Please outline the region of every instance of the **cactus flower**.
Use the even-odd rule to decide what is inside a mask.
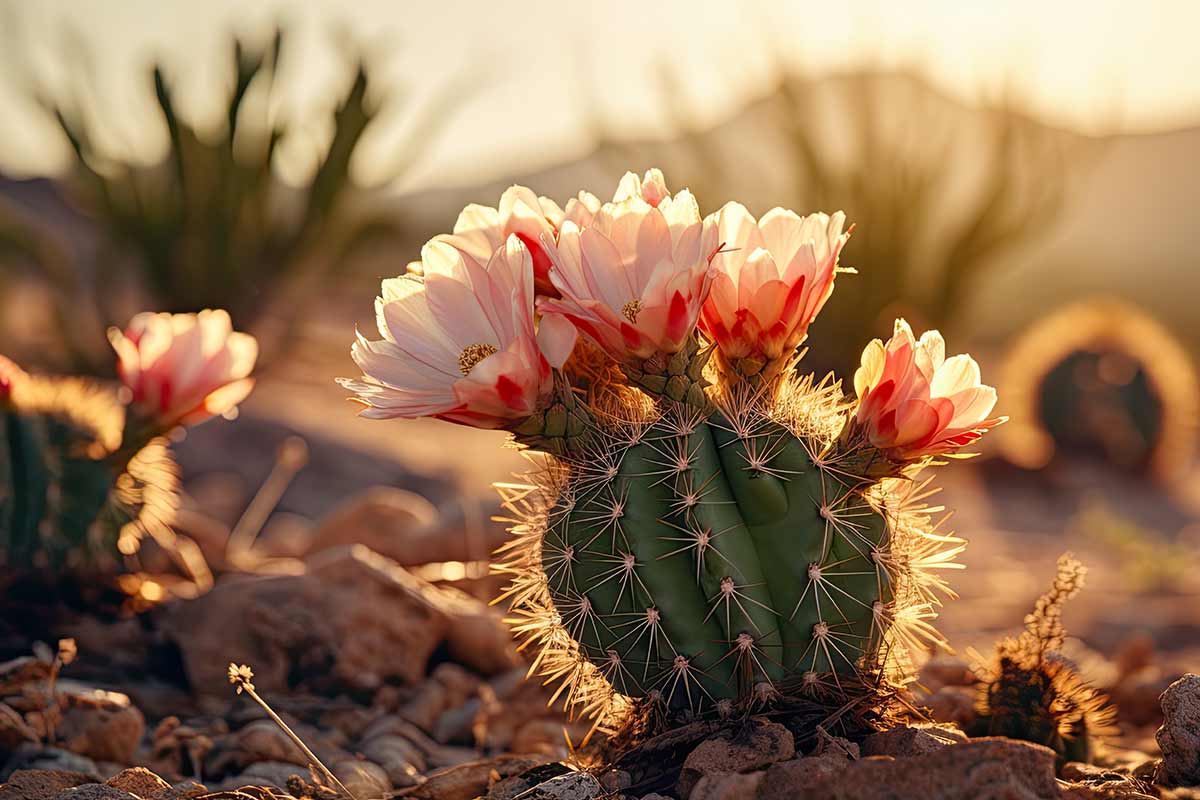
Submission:
[[[164,429],[180,425],[191,425],[228,412],[244,399],[253,387],[253,379],[249,377],[257,358],[258,346],[254,336],[233,330],[229,314],[223,310],[205,310],[195,314],[141,313],[133,317],[125,330],[110,329],[109,338],[118,356],[118,376],[130,391],[135,409]]]
[[[553,386],[551,367],[562,366],[574,343],[575,331],[563,318],[545,316],[535,334],[533,258],[516,233],[485,262],[439,238],[429,242],[422,250],[422,276],[406,275],[383,281],[382,294],[376,301],[377,324],[383,340],[371,341],[360,335],[352,348],[352,356],[365,375],[362,381],[341,379],[339,383],[357,393],[357,400],[367,406],[361,416],[377,419],[435,417],[480,428],[500,428],[530,417],[542,407]]]
[[[730,201],[716,216],[722,251],[714,260],[715,274],[709,297],[702,310],[700,324],[703,331],[716,343],[725,361],[751,360],[756,369],[790,355],[805,337],[808,328],[833,291],[838,256],[850,234],[842,232],[846,216],[840,212],[831,216],[819,212],[802,217],[789,210],[774,208],[757,221],[743,205]]]
[[[438,238],[471,255],[480,263],[486,263],[497,250],[502,247],[509,236],[515,234],[529,250],[532,260],[536,292],[540,294],[557,295],[548,277],[550,262],[540,239],[544,234],[554,239],[564,220],[570,219],[581,227],[586,226],[600,205],[599,200],[585,191],[569,201],[565,211],[549,198],[538,196],[525,186],[515,185],[505,189],[496,208],[473,204],[466,206],[457,219],[452,234],[444,234]]]
[[[996,389],[981,384],[979,366],[968,354],[945,359],[945,342],[938,331],[927,331],[917,341],[907,321],[897,319],[891,340],[885,344],[876,338],[866,348],[853,380],[859,403],[855,419],[871,444],[886,453],[891,460],[901,462],[950,453],[980,438],[985,431],[1002,422],[1002,418],[987,418],[996,403]]]
[[[17,365],[12,361],[4,356],[0,356],[0,402],[5,401],[12,395],[14,384],[25,377],[25,372]]]
[[[561,294],[561,299],[543,298],[538,307],[545,313],[561,313],[614,359],[624,363],[682,351],[691,336],[710,286],[710,260],[717,247],[716,226],[701,219],[695,198],[685,190],[672,198],[657,171],[651,171],[643,181],[631,172],[622,180],[614,202],[604,204],[583,231],[572,220],[565,221],[556,242],[544,237],[552,265],[550,279]]]

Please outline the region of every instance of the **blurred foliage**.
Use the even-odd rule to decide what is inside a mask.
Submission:
[[[1000,432],[998,441],[1007,459],[1027,469],[1039,469],[1064,456],[1091,456],[1128,474],[1145,474],[1172,488],[1180,488],[1195,459],[1197,423],[1200,418],[1200,382],[1191,353],[1172,330],[1136,306],[1117,298],[1093,297],[1062,307],[1027,328],[1013,345],[1006,358],[1001,376],[1006,405],[1014,420]]]
[[[1169,591],[1185,592],[1200,563],[1200,555],[1194,542],[1185,535],[1170,537],[1161,531],[1144,525],[1120,513],[1100,494],[1085,496],[1080,508],[1068,523],[1067,532],[1097,548],[1113,553],[1120,568],[1123,583],[1136,593],[1151,593]]]
[[[686,88],[672,71],[663,70],[661,95],[675,135],[666,145],[640,145],[617,141],[598,126],[602,153],[622,163],[660,161],[674,187],[690,186],[711,212],[732,195],[736,183],[745,195],[746,171],[754,169],[754,150],[769,149],[772,157],[759,168],[762,187],[751,210],[760,214],[776,204],[800,212],[843,210],[857,227],[841,257],[842,265],[856,267],[863,277],[845,277],[809,334],[822,345],[806,356],[806,367],[852,374],[867,336],[888,336],[894,316],[905,315],[917,326],[949,328],[979,276],[1002,254],[1043,233],[1063,203],[1069,167],[1053,131],[1021,115],[1008,103],[993,104],[977,115],[967,115],[920,80],[902,73],[862,72],[818,80],[785,74],[759,104],[767,123],[757,137],[739,130],[743,151],[733,154],[718,141],[719,132],[698,122],[684,100]]]
[[[77,208],[97,227],[98,246],[79,263],[59,230],[45,230],[0,205],[0,275],[29,262],[52,289],[64,320],[94,311],[94,326],[60,326],[64,337],[97,337],[105,325],[123,325],[132,312],[145,308],[182,313],[216,306],[230,311],[236,327],[257,334],[268,358],[276,354],[306,305],[320,296],[319,286],[349,250],[369,237],[397,235],[400,223],[352,209],[349,196],[357,189],[349,169],[366,131],[397,94],[376,91],[366,59],[353,45],[342,47],[351,77],[330,108],[298,119],[283,119],[274,100],[287,34],[278,28],[267,43],[255,44],[233,37],[228,54],[231,75],[219,126],[191,121],[180,114],[180,80],[160,61],[149,68],[157,117],[167,136],[167,156],[152,166],[106,152],[93,98],[85,98],[87,56],[67,57],[76,74],[69,89],[53,89],[37,75],[25,75],[22,87],[55,122],[70,145],[74,163],[61,182]],[[281,145],[291,136],[323,126],[333,133],[306,187],[286,185],[273,170]],[[443,95],[426,110],[406,141],[396,144],[397,159],[385,181],[405,172],[434,137],[449,96]],[[61,342],[79,369],[97,368],[86,343]]]

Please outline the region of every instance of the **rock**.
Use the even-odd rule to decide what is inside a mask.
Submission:
[[[355,798],[378,798],[386,796],[393,788],[391,780],[382,767],[369,761],[359,760],[345,760],[332,765],[330,769]]]
[[[194,800],[202,795],[209,794],[209,790],[205,785],[193,780],[186,780],[175,784],[168,790],[161,795],[157,800]]]
[[[493,550],[507,539],[503,526],[482,521],[469,525],[461,512],[453,510],[444,515],[421,495],[393,487],[378,486],[366,490],[344,502],[318,523],[309,546],[309,554],[346,545],[362,544],[404,566],[412,566],[451,561],[465,562],[487,560]]]
[[[55,800],[144,800],[136,795],[104,784],[97,784],[93,783],[67,789],[58,794]]]
[[[771,800],[791,800],[799,787],[806,787],[837,774],[847,768],[849,760],[834,753],[827,753],[820,756],[812,756],[780,762],[771,766],[763,773],[764,777],[757,796]]]
[[[438,718],[448,706],[447,697],[448,693],[446,687],[441,683],[432,679],[426,679],[417,689],[414,695],[405,702],[398,710],[399,715],[424,730],[428,731],[432,730]]]
[[[106,781],[107,785],[147,799],[155,797],[172,788],[170,784],[149,770],[141,767],[127,768]]]
[[[688,797],[703,776],[720,773],[743,772],[759,769],[773,763],[790,759],[795,755],[793,735],[787,728],[777,723],[753,720],[746,728],[726,737],[706,739],[686,757],[677,785],[681,797]]]
[[[414,785],[419,782],[420,776],[427,768],[426,756],[414,744],[404,737],[395,735],[384,735],[374,737],[364,742],[360,748],[364,756],[380,766],[395,787],[406,787]]]
[[[862,742],[861,753],[868,756],[884,755],[900,758],[915,756],[933,752],[943,747],[967,741],[966,735],[956,728],[948,725],[930,724],[923,723],[896,727],[886,731],[870,735]]]
[[[287,762],[263,761],[248,765],[245,770],[237,779],[245,784],[260,784],[267,783],[280,788],[286,788],[288,779],[293,776],[299,776],[303,779],[311,776],[308,766]],[[230,789],[230,781],[225,781],[222,785]]]
[[[750,773],[714,773],[703,776],[687,796],[688,800],[742,800],[753,797],[763,779],[765,772],[752,772]]]
[[[1170,685],[1160,698],[1164,721],[1156,734],[1156,739],[1163,755],[1157,782],[1167,786],[1191,786],[1200,785],[1200,674],[1186,674]]]
[[[449,619],[446,641],[447,653],[455,661],[485,676],[500,675],[521,663],[511,631],[505,623],[499,610],[460,590],[449,586],[438,586],[434,598],[440,611]]]
[[[961,730],[969,730],[979,716],[976,707],[978,693],[975,687],[963,686],[943,686],[921,702],[928,707],[931,718],[939,722],[956,724]]]
[[[92,776],[78,772],[59,770],[24,769],[14,771],[0,787],[0,800],[54,800],[63,790],[92,782]]]
[[[145,720],[140,710],[132,704],[126,695],[102,690],[79,690],[61,692],[59,701],[67,705],[56,732],[66,749],[99,761],[109,761],[125,764],[130,763],[145,731]]]
[[[600,780],[602,786],[606,792],[617,794],[629,788],[632,784],[632,777],[630,773],[624,770],[616,769],[609,769],[601,775]]]
[[[44,747],[34,744],[23,744],[15,750],[0,772],[0,780],[4,780],[9,775],[18,770],[56,771],[66,773],[77,773],[87,776],[87,782],[98,782],[100,778],[96,764],[90,758],[57,748]]]
[[[445,768],[428,775],[425,782],[393,794],[394,798],[411,798],[415,800],[472,800],[488,792],[491,782],[518,775],[542,763],[535,759],[517,756],[499,756],[489,759],[474,761]]]
[[[486,800],[514,800],[523,796],[533,788],[553,778],[566,775],[570,772],[569,768],[560,762],[549,762],[496,782],[490,787],[486,796]]]
[[[24,742],[38,742],[38,733],[25,720],[22,714],[5,703],[0,702],[0,753],[13,751]]]
[[[929,659],[920,669],[917,682],[931,692],[945,686],[971,686],[979,681],[967,661],[956,656],[948,655],[938,655]]]
[[[1119,709],[1122,722],[1138,726],[1161,724],[1163,719],[1159,699],[1172,682],[1171,678],[1156,667],[1151,666],[1140,669],[1128,675],[1113,689],[1111,696],[1114,703]]]
[[[537,784],[518,796],[522,800],[594,800],[605,793],[597,779],[590,774],[575,772],[550,778]]]
[[[365,547],[328,550],[308,562],[308,574],[260,577],[239,577],[222,581],[202,597],[171,607],[166,626],[181,651],[189,679],[197,693],[228,695],[226,668],[230,661],[253,664],[259,693],[291,691],[289,676],[304,674],[302,681],[325,688],[376,689],[388,679],[414,684],[423,677],[429,656],[442,640],[449,621],[435,602],[436,588]]]
[[[948,800],[1058,800],[1059,794],[1055,776],[1055,754],[1050,748],[1001,738],[980,738],[922,755],[898,760],[885,756],[872,756],[847,764],[832,772],[801,768],[790,762],[772,765],[766,772],[755,797],[759,800],[788,800],[801,797],[821,798],[825,800],[898,800],[902,798],[934,798]]]

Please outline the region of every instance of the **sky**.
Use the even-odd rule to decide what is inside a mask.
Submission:
[[[372,132],[354,166],[357,178],[369,184],[389,181],[400,190],[492,179],[583,155],[594,145],[597,120],[613,135],[669,135],[659,77],[666,68],[680,78],[684,101],[699,121],[719,122],[765,89],[782,67],[814,74],[864,66],[916,68],[941,88],[970,102],[1007,95],[1052,123],[1091,133],[1158,130],[1200,124],[1200,2],[1153,2],[1016,0],[1000,3],[930,0],[901,3],[861,0],[830,2],[634,0],[583,2],[536,0],[358,0],[354,2],[238,0],[39,0],[0,0],[0,171],[21,175],[48,174],[64,164],[65,145],[17,88],[21,75],[30,71],[53,84],[65,76],[65,54],[89,53],[86,94],[103,126],[105,147],[151,162],[162,156],[164,140],[157,126],[144,124],[153,106],[143,67],[160,56],[185,87],[184,114],[210,120],[227,78],[222,48],[228,32],[260,33],[278,19],[294,33],[278,107],[305,118],[304,110],[321,107],[341,79],[337,32],[363,42],[379,67],[380,82],[403,94],[409,108],[423,108],[448,92],[462,96],[433,136],[398,105]],[[310,171],[329,132],[313,124],[283,153],[280,168],[286,179],[300,181]],[[393,169],[408,140],[428,143],[418,166],[397,179]]]

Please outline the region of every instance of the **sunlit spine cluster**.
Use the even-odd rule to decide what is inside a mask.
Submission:
[[[411,273],[385,282],[376,306],[381,340],[358,339],[352,352],[365,377],[343,381],[376,418],[429,416],[513,433],[534,466],[521,483],[499,485],[514,538],[497,554],[514,631],[532,652],[531,672],[558,686],[553,699],[609,728],[648,708],[663,719],[730,713],[795,696],[842,698],[883,682],[903,683],[909,674],[909,652],[941,641],[932,624],[963,542],[941,529],[930,483],[916,474],[939,457],[953,455],[1001,420],[989,417],[996,399],[970,356],[945,357],[943,338],[931,331],[918,338],[901,319],[890,341],[868,344],[853,382],[857,399],[846,398],[833,376],[820,380],[799,370],[808,327],[832,293],[846,233],[843,216],[772,210],[758,219],[735,202],[704,218],[689,191],[671,194],[657,169],[641,177],[628,173],[608,204],[582,192],[564,209],[520,186],[505,191],[498,208],[468,206],[451,234],[434,237]]]

